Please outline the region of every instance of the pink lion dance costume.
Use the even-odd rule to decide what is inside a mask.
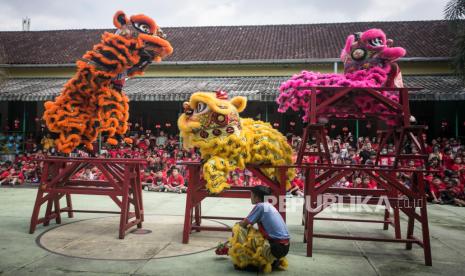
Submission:
[[[403,87],[401,73],[395,61],[407,54],[404,48],[390,46],[394,43],[391,39],[387,40],[384,32],[379,29],[371,29],[361,33],[356,33],[348,37],[340,57],[344,64],[344,74],[328,73],[323,73],[303,71],[280,85],[280,94],[277,99],[279,106],[278,111],[284,113],[290,108],[296,111],[300,109],[305,110],[304,121],[309,121],[309,99],[311,91],[309,87],[321,86],[330,87]],[[345,103],[325,108],[320,112],[324,114],[333,114],[338,117],[346,117],[350,115],[362,118],[370,115],[381,116],[387,124],[391,125],[395,124],[394,114],[383,105],[377,102],[371,96],[358,96],[350,102],[348,95]],[[330,91],[323,91],[317,90],[317,104],[335,94]],[[398,103],[398,93],[394,91],[381,91],[382,95]]]

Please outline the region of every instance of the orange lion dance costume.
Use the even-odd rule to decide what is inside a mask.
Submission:
[[[120,10],[114,15],[113,22],[117,30],[114,34],[105,32],[102,36],[102,40],[89,51],[85,53],[81,59],[77,61],[77,71],[73,78],[66,83],[60,95],[53,101],[45,102],[45,111],[43,117],[49,130],[60,135],[56,141],[57,150],[64,153],[71,153],[77,146],[82,145],[89,149],[93,148],[92,144],[97,138],[100,132],[108,135],[106,142],[115,145],[119,142],[113,136],[126,133],[128,126],[129,109],[128,98],[122,91],[126,77],[141,75],[147,66],[154,61],[159,62],[163,58],[171,54],[173,49],[161,30],[151,18],[141,14],[128,17]]]

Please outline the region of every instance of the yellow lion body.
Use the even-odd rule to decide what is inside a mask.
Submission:
[[[228,254],[231,258],[234,265],[240,268],[244,268],[248,266],[253,266],[259,268],[262,272],[268,273],[272,271],[272,265],[276,258],[272,255],[269,241],[263,237],[261,233],[253,227],[243,228],[239,224],[235,224],[232,229],[232,236],[229,240],[229,247]],[[288,265],[288,260],[284,257],[279,260],[279,269],[287,269]]]

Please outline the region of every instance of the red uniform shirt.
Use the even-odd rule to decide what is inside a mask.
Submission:
[[[243,180],[240,178],[239,178],[235,180],[233,179],[231,179],[227,182],[232,186],[243,186]]]
[[[167,182],[166,176],[165,178],[164,176],[160,177],[154,176],[153,179],[153,183],[156,185],[165,185]]]
[[[184,179],[181,174],[179,174],[175,177],[176,176],[172,175],[168,178],[168,184],[172,186],[184,186]]]
[[[249,182],[249,186],[258,186],[262,184],[260,180],[257,178],[254,177],[250,178]]]
[[[448,155],[444,155],[443,159],[444,161],[444,165],[446,169],[452,170],[452,166],[456,163],[454,163],[454,159],[452,158]]]
[[[145,151],[148,149],[149,145],[148,146],[146,142],[145,141],[145,140],[141,141],[137,144],[137,147],[144,150]]]
[[[0,179],[3,179],[9,176],[10,174],[11,173],[7,170],[3,172],[0,174]]]
[[[140,177],[141,182],[147,182],[151,183],[153,180],[153,179],[152,175],[144,173],[142,173],[141,172]]]
[[[457,172],[457,173],[461,173],[462,171],[463,169],[464,171],[464,165],[462,164],[454,164],[451,166],[451,170]]]
[[[292,182],[291,181],[292,186],[296,186],[300,189],[303,190],[304,188],[304,182],[303,180],[298,178],[294,178]]]

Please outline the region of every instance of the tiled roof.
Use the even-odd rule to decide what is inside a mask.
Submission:
[[[200,77],[146,78],[139,77],[129,80],[124,88],[125,92],[132,101],[183,101],[189,98],[190,94],[197,91],[214,91],[219,89],[227,91],[232,96],[239,95],[246,96],[249,100],[258,101],[274,101],[277,95],[279,86],[288,77]],[[5,81],[0,87],[0,101],[43,101],[52,99],[59,94],[67,79],[53,78],[13,78]],[[465,100],[465,88],[461,86],[458,78],[453,76],[404,76],[405,87],[423,87],[424,89],[420,91],[411,92],[410,100]]]
[[[429,58],[450,56],[450,49],[454,36],[450,31],[446,20],[432,21],[372,22],[284,25],[241,26],[191,27],[179,27],[163,28],[175,50],[173,55],[166,60],[179,62],[188,61],[217,61],[250,60],[319,59],[338,58],[346,38],[349,34],[371,28],[380,28],[384,30],[389,38],[394,39],[394,45],[401,46],[407,49],[407,57],[418,57]],[[5,54],[1,63],[12,64],[65,64],[72,63],[99,41],[100,35],[105,31],[115,31],[98,29],[88,30],[31,31],[27,32],[0,32],[0,48]]]

